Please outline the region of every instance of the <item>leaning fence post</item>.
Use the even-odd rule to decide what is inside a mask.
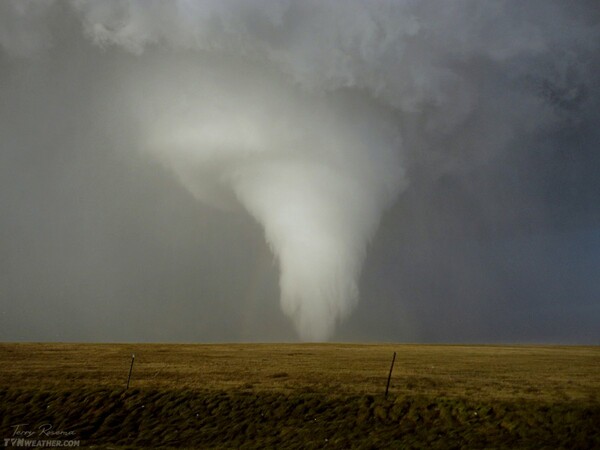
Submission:
[[[128,389],[129,388],[131,376],[135,358],[135,354],[132,354],[132,358],[131,363],[129,374],[127,382],[127,386],[126,389]]]
[[[385,393],[385,398],[387,398],[388,392],[392,374],[392,372],[396,356],[396,352],[394,352],[392,361],[388,377],[387,382]]]

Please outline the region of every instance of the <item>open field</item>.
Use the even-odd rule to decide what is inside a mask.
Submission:
[[[56,429],[73,430],[84,445],[105,446],[260,448],[271,446],[277,448],[423,448],[600,448],[600,347],[510,346],[363,345],[341,344],[236,344],[208,345],[122,344],[0,344],[0,438],[12,437],[15,424],[51,423]],[[388,399],[383,396],[393,351],[397,356]],[[130,389],[125,391],[132,352],[136,357]]]
[[[126,383],[132,352],[136,357],[131,386],[142,389],[167,389],[220,390],[318,393],[330,395],[367,394],[377,395],[383,393],[393,352],[398,352],[390,392],[395,395],[425,395],[489,400],[580,401],[600,402],[600,347],[501,346],[369,345],[335,344],[224,344],[218,345],[128,344],[21,344],[0,344],[0,386],[32,389],[123,388]]]

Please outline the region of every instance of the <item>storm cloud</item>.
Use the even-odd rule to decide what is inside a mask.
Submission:
[[[592,3],[489,1],[292,2],[80,1],[4,2],[0,5],[0,164],[1,338],[5,340],[292,340],[361,340],[598,342],[600,242],[598,155],[600,15]]]

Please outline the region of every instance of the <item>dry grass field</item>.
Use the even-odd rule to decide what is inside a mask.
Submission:
[[[55,428],[72,429],[84,445],[100,447],[285,448],[600,448],[600,347],[512,346],[301,344],[225,344],[217,345],[177,344],[56,344],[0,343],[0,439],[12,437],[15,424],[51,423]],[[393,352],[397,353],[388,399],[383,396]],[[132,353],[136,355],[130,389],[125,391]]]
[[[373,345],[332,344],[225,344],[217,345],[137,344],[0,344],[0,386],[30,389],[123,388],[126,384],[132,354],[136,355],[131,387],[146,389],[166,389],[221,390],[319,393],[324,395],[383,394],[393,352],[397,352],[390,392],[396,395],[418,394],[488,400],[581,401],[600,402],[600,347],[499,346]]]

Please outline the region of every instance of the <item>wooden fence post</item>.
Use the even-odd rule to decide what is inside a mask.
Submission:
[[[131,376],[135,358],[135,354],[132,354],[132,358],[131,363],[129,374],[127,382],[127,386],[126,389],[128,389],[129,388]]]
[[[392,374],[392,372],[396,356],[396,352],[394,352],[392,361],[388,377],[387,382],[385,393],[385,398],[387,399],[388,392]]]

